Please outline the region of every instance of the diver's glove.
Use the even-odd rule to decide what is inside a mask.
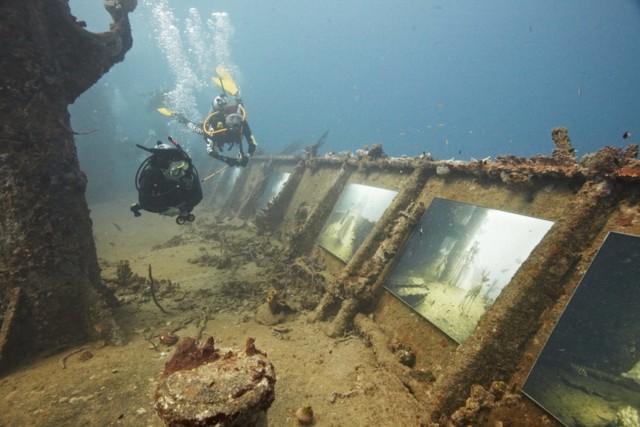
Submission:
[[[191,123],[190,122],[183,114],[179,113],[174,113],[173,115],[176,119],[179,122],[184,125],[188,125],[187,126]]]
[[[246,154],[243,154],[241,159],[238,164],[241,166],[245,167],[248,163],[250,158],[250,155]]]
[[[235,158],[226,157],[225,156],[224,161],[227,165],[232,167],[237,166],[240,164],[242,164]]]
[[[252,134],[248,145],[248,151],[249,155],[252,155],[255,151],[257,147],[258,144],[254,136]]]

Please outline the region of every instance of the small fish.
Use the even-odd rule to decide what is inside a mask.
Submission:
[[[631,137],[631,132],[627,131],[625,132],[624,132],[622,137],[624,138],[622,139],[627,139]]]
[[[579,85],[577,88],[577,95],[580,96],[582,95],[582,89]]]
[[[420,227],[419,232],[420,236],[424,235],[423,234],[423,229],[424,228]]]
[[[122,230],[120,226],[114,222],[112,222],[113,226],[119,231],[122,232]]]
[[[585,368],[581,366],[571,363],[570,364],[570,365],[573,371],[577,374],[583,377],[588,377],[588,374]]]

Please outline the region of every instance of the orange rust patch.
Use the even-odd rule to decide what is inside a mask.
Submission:
[[[615,220],[617,225],[624,227],[628,227],[632,225],[635,217],[635,215],[627,216],[629,217],[624,216],[620,215],[622,216],[618,216]]]
[[[639,178],[640,176],[640,165],[637,164],[629,166],[625,166],[621,168],[617,171],[617,175],[621,177],[630,177]]]

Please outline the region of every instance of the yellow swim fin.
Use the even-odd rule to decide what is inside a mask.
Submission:
[[[173,117],[174,115],[174,113],[166,108],[162,107],[161,108],[157,108],[157,111],[163,115],[169,117]]]
[[[222,65],[218,65],[216,68],[216,72],[219,77],[212,77],[213,82],[222,88],[228,93],[233,96],[237,94],[239,90],[236,84],[229,71]]]

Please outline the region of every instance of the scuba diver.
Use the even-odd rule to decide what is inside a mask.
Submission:
[[[136,144],[140,148],[150,153],[149,157],[142,162],[136,174],[135,181],[139,202],[131,206],[130,210],[138,217],[141,209],[151,212],[169,216],[177,215],[176,223],[182,226],[186,221],[193,222],[196,217],[190,212],[203,198],[199,177],[190,157],[182,148],[174,138],[168,136],[169,144],[158,141],[154,148],[149,148]]]
[[[214,98],[212,105],[212,111],[204,121],[202,129],[205,135],[205,139],[207,143],[207,153],[212,157],[225,162],[230,166],[247,166],[250,157],[256,150],[257,144],[251,132],[249,125],[246,120],[246,113],[239,97],[235,97],[235,103],[229,101],[228,97],[224,93]],[[235,159],[221,154],[221,151],[228,145],[227,150],[229,150],[237,143],[239,152]],[[248,153],[245,154],[242,144],[243,135],[246,140],[248,145]]]
[[[175,113],[165,108],[159,108],[158,111],[165,116],[174,117],[181,123],[186,125],[188,129],[203,136],[207,144],[207,153],[212,157],[222,161],[231,166],[247,166],[250,156],[256,151],[257,143],[246,119],[246,112],[239,94],[239,90],[229,72],[223,66],[218,66],[216,70],[219,76],[213,78],[214,82],[222,88],[222,93],[214,98],[212,102],[212,108],[202,124],[197,123],[190,120],[180,113]],[[237,145],[238,153],[233,157],[224,155],[223,150],[230,150]],[[246,140],[248,145],[246,154],[242,143],[243,136]],[[232,100],[227,94],[231,94]]]

